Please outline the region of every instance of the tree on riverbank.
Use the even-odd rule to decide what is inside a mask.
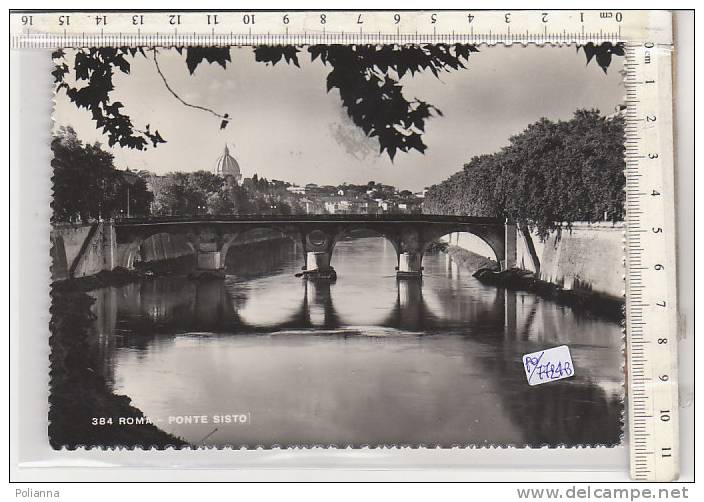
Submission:
[[[289,184],[276,180],[268,180],[255,175],[244,180],[243,184],[239,185],[230,178],[225,178],[206,171],[197,171],[193,172],[174,172],[159,176],[149,173],[145,175],[149,188],[154,192],[153,214],[163,216],[231,215],[254,214],[291,214],[294,210],[300,213],[305,211],[296,202],[297,197],[285,189]]]
[[[535,229],[541,237],[562,226],[578,221],[621,221],[624,215],[624,120],[622,116],[604,117],[596,110],[577,110],[571,120],[556,122],[543,118],[527,127],[523,132],[509,139],[509,144],[496,153],[474,157],[465,165],[463,170],[429,189],[423,207],[425,213],[502,217],[516,221],[526,236],[531,236],[527,229]]]
[[[624,120],[622,116],[604,117],[596,110],[578,110],[571,120],[554,122],[544,118],[531,125],[522,133],[511,138],[509,146],[501,151],[498,203],[506,216],[536,229],[541,237],[563,225],[578,221],[596,222],[605,220],[614,222],[623,220],[625,195]]]
[[[129,214],[144,216],[148,215],[152,194],[147,190],[145,181],[134,173],[115,169],[112,154],[103,150],[99,143],[83,145],[71,127],[61,127],[52,140],[51,146],[54,156],[51,162],[53,169],[53,185],[54,195],[52,203],[53,212],[52,221],[57,222],[80,221],[84,222],[95,219]]]

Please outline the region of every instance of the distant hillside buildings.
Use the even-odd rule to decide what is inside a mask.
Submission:
[[[335,214],[370,214],[393,213],[420,213],[424,197],[426,191],[415,193],[405,190],[400,191],[394,186],[370,182],[366,185],[357,185],[345,184],[336,186],[330,185],[320,186],[311,182],[304,186],[293,185],[286,188],[289,193],[302,196],[300,202],[304,205],[306,214],[318,214],[322,213]]]
[[[156,195],[152,210],[156,213],[171,212],[171,206],[176,207],[175,212],[180,215],[189,212],[217,214],[230,205],[212,207],[216,201],[240,199],[234,214],[248,214],[252,212],[285,210],[290,213],[321,214],[371,214],[394,213],[420,213],[427,189],[416,193],[372,181],[362,185],[344,183],[340,185],[319,185],[314,183],[298,186],[285,181],[260,178],[256,173],[246,178],[227,144],[209,173],[169,173],[161,176],[148,172],[138,173],[146,180],[148,189]],[[212,199],[211,194],[218,191],[223,192],[217,197]],[[257,202],[248,205],[243,199]],[[179,202],[180,198],[190,199],[186,202]],[[220,177],[224,183],[216,182]],[[178,184],[182,189],[172,187]]]

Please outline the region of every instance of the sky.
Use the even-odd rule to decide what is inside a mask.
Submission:
[[[380,155],[377,141],[365,137],[346,115],[336,89],[326,92],[326,75],[331,70],[319,61],[311,62],[307,52],[299,53],[300,68],[282,63],[272,67],[255,61],[252,47],[232,47],[229,67],[203,62],[191,77],[185,63],[185,57],[170,49],[161,49],[158,62],[171,87],[187,102],[229,114],[232,119],[227,128],[220,130],[220,119],[204,111],[185,107],[167,90],[152,61],[139,55],[131,60],[131,74],[116,73],[111,99],[125,104],[121,111],[131,117],[138,128],[158,129],[166,143],[142,152],[116,146],[111,148],[117,169],[146,169],[159,174],[176,171],[213,170],[226,144],[239,164],[244,177],[259,176],[304,185],[308,183],[329,184],[378,182],[416,191],[446,179],[476,155],[495,152],[529,124],[541,118],[569,119],[578,108],[597,108],[608,115],[623,101],[625,92],[620,72],[624,58],[615,58],[606,76],[593,60],[588,66],[583,53],[572,46],[512,46],[480,47],[480,52],[471,55],[466,69],[434,76],[430,73],[402,78],[406,99],[416,97],[437,106],[445,115],[427,120],[424,141],[428,147],[425,154],[398,152],[392,163],[385,153]],[[87,110],[78,110],[61,91],[56,97],[54,116],[56,127],[72,125],[83,142],[101,142],[107,150],[107,140],[91,120]]]

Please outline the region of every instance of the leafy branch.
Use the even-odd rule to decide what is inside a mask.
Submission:
[[[130,64],[126,59],[127,55],[135,56],[138,52],[144,55],[143,48],[120,48],[108,47],[83,49],[76,52],[73,65],[75,85],[70,84],[65,80],[70,71],[65,61],[65,52],[60,49],[52,53],[52,57],[55,62],[55,68],[52,74],[55,78],[56,92],[64,90],[67,96],[79,109],[84,108],[90,112],[97,129],[102,127],[102,132],[107,135],[110,147],[116,144],[135,149],[144,150],[150,141],[154,147],[165,142],[157,130],[152,133],[148,124],[144,130],[136,129],[130,117],[119,110],[125,106],[119,101],[111,102],[110,93],[114,90],[113,79],[115,67],[124,74],[130,74]]]
[[[479,51],[475,46],[468,44],[423,44],[419,45],[314,45],[307,48],[312,61],[320,60],[325,66],[330,66],[331,70],[326,79],[327,91],[338,90],[344,108],[354,124],[361,128],[365,135],[378,138],[380,153],[386,152],[393,161],[397,151],[408,152],[415,149],[423,154],[427,147],[421,138],[425,128],[425,121],[433,115],[442,116],[442,112],[431,104],[416,98],[409,99],[404,96],[401,80],[406,74],[414,75],[427,70],[437,77],[442,73],[465,68],[471,53]],[[274,65],[282,59],[297,66],[299,49],[292,46],[260,46],[255,48],[255,60]]]
[[[601,67],[605,74],[612,61],[613,56],[625,56],[625,47],[623,42],[613,44],[610,42],[605,42],[599,45],[590,42],[586,44],[577,46],[577,52],[581,49],[584,51],[586,58],[587,66],[595,56],[597,64]]]
[[[380,153],[386,152],[392,161],[398,151],[405,153],[414,150],[424,153],[428,146],[423,141],[426,120],[433,116],[442,116],[442,112],[433,105],[418,98],[408,98],[404,95],[402,81],[405,76],[429,71],[436,77],[445,72],[457,71],[465,68],[471,54],[479,50],[472,44],[417,44],[413,45],[313,45],[306,48],[312,62],[318,60],[330,70],[326,78],[327,91],[338,90],[344,111],[365,135],[377,139]],[[157,130],[152,133],[149,125],[142,129],[136,128],[130,117],[119,110],[124,106],[119,101],[111,102],[110,93],[114,88],[113,79],[115,69],[125,74],[130,74],[130,64],[125,57],[146,56],[143,48],[85,48],[76,50],[72,69],[68,66],[65,54],[61,49],[53,53],[56,91],[65,90],[68,97],[77,107],[89,109],[96,124],[108,138],[108,144],[143,150],[150,144],[154,147],[165,142]],[[179,54],[186,53],[186,65],[191,75],[203,61],[219,64],[224,70],[230,62],[230,47],[178,47]],[[299,55],[303,49],[295,46],[254,46],[255,61],[273,66],[282,61],[300,68]],[[607,43],[597,45],[590,43],[577,47],[585,52],[587,64],[594,58],[605,73],[614,56],[624,56],[624,45]],[[184,106],[208,112],[221,119],[220,127],[225,128],[231,120],[228,113],[221,114],[209,108],[187,102],[172,88],[159,65],[156,48],[153,48],[153,58],[156,70],[168,91]],[[72,70],[75,84],[70,84],[66,78]]]

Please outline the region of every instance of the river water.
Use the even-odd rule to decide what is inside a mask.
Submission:
[[[343,445],[611,445],[620,443],[622,404],[621,326],[530,295],[482,285],[443,254],[425,256],[423,281],[397,281],[394,248],[382,238],[359,238],[338,243],[331,261],[339,276],[335,284],[317,284],[294,277],[304,260],[292,242],[231,250],[226,280],[194,280],[172,276],[94,291],[96,316],[93,345],[103,373],[116,394],[126,394],[158,427],[197,445],[238,446]],[[533,387],[527,385],[521,355],[563,344],[570,347],[575,369],[574,377]]]

